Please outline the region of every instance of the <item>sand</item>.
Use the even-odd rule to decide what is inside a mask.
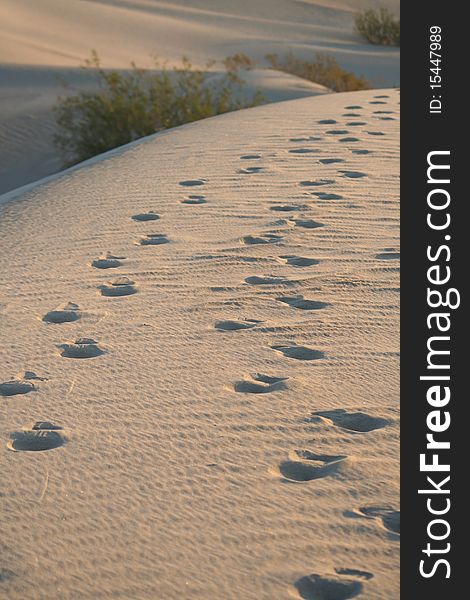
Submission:
[[[171,65],[179,62],[184,53],[199,67],[211,59],[222,61],[226,56],[239,52],[246,52],[260,63],[260,69],[247,75],[247,92],[259,89],[270,102],[324,93],[322,86],[274,71],[266,71],[265,54],[292,51],[297,56],[310,59],[316,51],[334,55],[344,68],[365,75],[378,87],[399,85],[399,49],[366,44],[353,30],[353,18],[356,11],[367,6],[385,3],[366,0],[324,0],[313,2],[302,0],[216,0],[175,0],[164,2],[152,0],[0,0],[0,194],[56,172],[62,168],[62,161],[53,144],[54,123],[51,110],[59,94],[65,93],[58,79],[66,80],[74,89],[88,89],[94,82],[79,69],[93,49],[97,50],[105,67],[127,68],[132,60],[143,66],[152,67],[152,56],[157,55]],[[399,0],[389,0],[384,4],[398,12]]]
[[[156,135],[0,199],[2,348],[0,352],[1,445],[3,522],[0,597],[15,599],[287,599],[399,598],[398,258],[399,254],[399,94],[392,89],[311,97],[228,114]]]

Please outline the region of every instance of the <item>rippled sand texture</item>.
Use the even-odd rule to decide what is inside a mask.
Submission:
[[[398,486],[398,346],[399,256],[398,155],[399,93],[394,89],[302,99],[229,114],[155,136],[15,196],[4,196],[0,210],[2,347],[0,357],[1,446],[3,523],[0,595],[12,599],[220,599],[249,600],[294,598],[340,600],[356,597],[389,600],[398,598],[399,523]]]

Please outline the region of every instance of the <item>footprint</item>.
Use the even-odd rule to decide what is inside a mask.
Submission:
[[[117,268],[123,265],[122,261],[126,259],[126,257],[121,257],[115,256],[109,253],[107,253],[105,257],[102,257],[98,259],[93,260],[91,264],[94,268],[104,269],[113,268]]]
[[[247,319],[243,321],[227,320],[221,321],[217,321],[214,326],[218,331],[234,331],[254,328],[258,324],[262,323],[262,321],[251,319]]]
[[[400,535],[400,511],[393,510],[385,508],[375,507],[365,507],[360,509],[360,510],[364,515],[369,517],[381,519],[383,526],[389,531],[398,535]]]
[[[10,433],[11,442],[7,445],[9,449],[15,451],[43,451],[55,449],[63,445],[67,442],[67,438],[63,434],[59,433],[60,427],[47,423],[50,427],[33,428],[32,430],[27,430]],[[46,421],[42,423],[46,426]]]
[[[302,599],[307,600],[347,600],[356,597],[362,592],[363,588],[362,582],[352,579],[346,579],[322,577],[317,574],[310,574],[299,579],[295,582],[295,586]]]
[[[302,181],[298,184],[303,187],[315,187],[334,184],[335,182],[334,180],[328,179],[319,179],[321,180],[311,181],[308,180],[304,181]]]
[[[277,300],[286,304],[294,308],[304,310],[319,310],[325,308],[329,306],[329,304],[324,302],[316,301],[306,299],[301,295],[292,297],[282,296],[277,298]]]
[[[148,246],[161,245],[169,243],[168,238],[163,234],[159,234],[153,233],[155,234],[148,234],[139,241],[139,245]]]
[[[388,95],[378,95],[374,96],[375,99],[379,99],[390,98],[390,96]]]
[[[335,409],[337,410],[323,411],[317,411],[313,413],[313,421],[315,416],[325,418],[329,420],[335,425],[343,429],[348,431],[364,433],[369,432],[386,427],[390,424],[390,421],[386,419],[373,417],[363,412],[349,412],[343,409]]]
[[[372,151],[365,149],[353,149],[352,152],[353,154],[360,155],[365,155],[371,153]]]
[[[348,117],[360,117],[363,116],[359,113],[345,113],[341,116]]]
[[[317,196],[319,199],[326,200],[339,200],[343,199],[343,196],[337,194],[331,193],[313,192],[313,194]]]
[[[105,284],[98,287],[101,291],[101,295],[109,297],[117,297],[131,295],[137,293],[137,289],[134,284],[134,282],[126,277],[122,277],[113,281],[109,284]]]
[[[379,253],[375,255],[375,259],[376,258],[380,260],[399,260],[400,258],[400,253],[398,252],[387,251],[385,252]]]
[[[261,166],[255,166],[251,167],[247,167],[239,170],[238,173],[243,174],[254,174],[259,173],[265,170],[265,168]]]
[[[207,203],[206,199],[205,201],[205,196],[201,195],[189,195],[189,196],[181,201],[182,203],[192,205],[198,205]]]
[[[277,205],[270,207],[270,210],[280,212],[295,212],[304,210],[308,210],[309,207],[306,205],[296,205],[290,204],[292,205]]]
[[[153,211],[149,211],[146,213],[140,213],[132,216],[131,218],[135,221],[151,221],[160,219],[160,216]]]
[[[309,229],[313,229],[321,227],[324,227],[324,224],[315,221],[311,219],[292,219],[292,220],[297,227],[305,228]]]
[[[61,356],[68,358],[84,359],[97,357],[105,353],[98,345],[96,341],[90,338],[78,338],[75,342],[62,344],[57,347],[62,348]]]
[[[369,104],[375,105],[380,104],[387,104],[387,102],[378,100],[374,101],[370,101]]]
[[[393,534],[400,535],[400,511],[395,510],[388,507],[361,507],[360,509],[353,511],[345,511],[344,515],[347,517],[358,518],[363,518],[379,520],[386,530]]]
[[[286,263],[293,266],[301,268],[316,265],[320,263],[319,260],[306,257],[302,257],[294,255],[284,255],[279,258],[286,260]]]
[[[251,380],[247,381],[247,380],[236,382],[234,386],[234,390],[239,393],[262,394],[287,389],[287,384],[285,383],[288,378],[284,377],[273,377],[261,374],[255,373],[251,375]]]
[[[251,285],[292,285],[297,283],[286,278],[279,276],[251,276],[246,278],[245,277],[245,282]]]
[[[268,234],[263,234],[259,236],[255,236],[249,235],[242,238],[241,240],[244,244],[249,245],[264,244],[277,243],[282,241],[283,236],[272,234],[266,233]]]
[[[356,110],[361,109],[364,107],[357,105],[352,105],[344,107],[346,108],[344,109],[348,110]]]
[[[345,162],[344,159],[338,158],[327,158],[325,159],[320,159],[319,162],[323,164],[333,164],[338,163]]]
[[[39,377],[33,372],[27,371],[20,379],[14,379],[1,383],[0,384],[0,396],[5,396],[22,395],[37,390],[37,388],[33,381],[44,381],[47,379]]]
[[[179,184],[180,186],[187,187],[201,186],[205,184],[207,180],[199,179],[193,179],[195,180],[190,180],[180,181]]]
[[[328,124],[328,125],[332,124],[336,124],[337,122],[336,120],[332,119],[324,119],[317,122],[320,124]]]
[[[248,155],[244,155],[240,156],[240,159],[243,160],[251,160],[260,159],[261,157],[261,155],[257,154],[246,154]]]
[[[368,135],[375,136],[384,136],[385,134],[385,133],[378,131],[368,131],[366,132]]]
[[[293,454],[293,459],[281,462],[279,466],[279,472],[286,481],[302,483],[334,475],[341,469],[342,465],[347,457],[343,455],[338,456],[324,455],[318,455],[309,451],[301,450],[303,451],[296,450]]]
[[[362,126],[367,124],[366,122],[360,121],[353,121],[355,122],[350,122],[346,123],[346,126],[352,126],[350,127],[357,126]]]
[[[340,173],[342,173],[344,177],[349,178],[357,179],[358,178],[362,178],[367,176],[367,174],[357,171],[340,171]]]
[[[81,316],[78,305],[73,303],[67,303],[64,307],[56,310],[50,311],[41,319],[45,322],[59,324],[59,323],[72,322],[79,320]]]
[[[302,148],[295,148],[289,150],[289,153],[300,154],[304,154],[319,153],[322,151],[318,149]]]
[[[298,360],[317,360],[325,358],[325,354],[321,351],[302,346],[294,345],[277,345],[271,347],[275,350],[282,353],[284,356]]]
[[[349,130],[330,130],[325,133],[332,135],[345,135],[350,132],[347,131]]]
[[[356,142],[360,141],[359,138],[353,137],[346,137],[340,139],[339,142],[343,143]]]
[[[387,121],[396,120],[394,117],[380,116],[382,117],[377,117],[381,120]]]
[[[0,583],[2,583],[6,582],[11,579],[13,579],[17,575],[14,571],[0,567]]]
[[[377,111],[373,111],[373,114],[394,114],[394,111],[378,110]]]

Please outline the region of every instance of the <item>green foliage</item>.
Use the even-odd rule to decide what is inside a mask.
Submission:
[[[247,55],[243,53],[239,53],[226,57],[223,62],[228,72],[236,72],[242,69],[249,70],[255,68],[256,62],[252,58]]]
[[[275,54],[268,54],[266,57],[272,68],[278,70],[289,73],[322,85],[336,92],[340,92],[370,89],[371,85],[362,75],[358,77],[354,73],[344,70],[332,55],[317,53],[313,61],[306,60],[295,57],[292,53],[287,53],[282,60]]]
[[[387,9],[383,7],[377,10],[371,9],[358,13],[355,18],[355,25],[356,31],[372,44],[396,46],[400,46],[400,19],[395,17],[394,14]]]
[[[133,62],[129,71],[109,71],[102,68],[97,53],[93,52],[90,60],[86,61],[84,68],[91,71],[96,78],[98,86],[96,91],[90,91],[60,97],[54,108],[57,131],[54,141],[68,166],[155,132],[226,112],[262,103],[262,95],[256,94],[246,101],[241,94],[243,82],[238,73],[243,59],[229,57],[230,61],[221,77],[214,77],[206,70],[194,69],[187,58],[183,58],[181,66],[169,69],[165,64],[155,63],[155,70],[140,69]],[[213,63],[206,65],[208,69]]]

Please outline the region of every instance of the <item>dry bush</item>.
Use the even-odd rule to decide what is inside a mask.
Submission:
[[[400,46],[400,19],[395,17],[394,14],[387,9],[383,7],[377,10],[371,9],[358,13],[355,18],[355,25],[356,31],[372,44],[396,46]]]
[[[65,166],[69,166],[111,149],[162,130],[223,113],[260,104],[263,100],[261,94],[255,94],[247,100],[242,96],[243,81],[237,73],[241,59],[230,59],[222,76],[215,79],[208,70],[214,63],[206,64],[206,70],[194,69],[187,58],[183,58],[181,66],[174,68],[155,62],[155,69],[151,70],[138,68],[134,63],[128,71],[104,70],[97,55],[94,51],[91,58],[85,64],[84,68],[92,72],[98,83],[96,91],[82,91],[59,98],[54,108],[57,131],[54,140],[64,159]]]
[[[275,54],[269,54],[266,57],[272,68],[278,70],[289,73],[322,85],[336,92],[340,92],[370,89],[372,85],[362,76],[357,76],[353,73],[345,70],[341,67],[333,56],[326,54],[317,53],[312,61],[305,60],[296,57],[291,53],[287,53],[284,58],[280,58]]]

